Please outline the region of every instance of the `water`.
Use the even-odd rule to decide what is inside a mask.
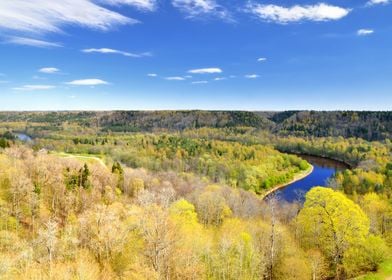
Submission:
[[[30,143],[28,142],[33,142],[33,139],[29,136],[23,133],[15,133],[16,137],[21,141],[26,142]]]
[[[313,187],[318,186],[326,186],[329,179],[334,176],[337,171],[347,170],[348,166],[340,162],[333,160],[318,157],[301,155],[301,158],[303,158],[313,165],[314,169],[312,173],[303,179],[288,185],[284,188],[280,189],[276,192],[280,198],[288,202],[300,201],[304,201],[305,194]]]

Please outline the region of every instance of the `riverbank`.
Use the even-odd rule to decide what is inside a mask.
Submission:
[[[298,174],[289,182],[276,186],[260,196],[261,200],[263,200],[268,196],[274,192],[278,190],[286,187],[289,185],[301,180],[305,178],[313,172],[314,168],[314,166],[310,164],[310,167],[306,170],[305,170]]]

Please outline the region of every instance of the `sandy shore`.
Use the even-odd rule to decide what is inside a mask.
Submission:
[[[269,190],[265,193],[260,196],[261,200],[263,200],[269,195],[274,192],[291,184],[301,180],[303,179],[312,173],[314,169],[314,165],[310,165],[309,169],[306,170],[297,175],[296,175],[294,179],[287,183],[281,184]]]

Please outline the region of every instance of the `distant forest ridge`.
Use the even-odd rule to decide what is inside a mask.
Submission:
[[[369,140],[382,140],[392,138],[392,111],[379,112],[371,111],[289,111],[277,112],[259,111],[255,112],[243,111],[208,111],[194,110],[192,111],[106,111],[102,112],[84,111],[39,112],[0,112],[0,122],[17,122],[22,121],[34,123],[44,123],[54,125],[59,125],[64,122],[75,123],[82,126],[91,127],[98,127],[101,131],[124,132],[144,132],[164,130],[177,131],[207,127],[212,128],[230,128],[249,127],[261,130],[265,130],[282,136],[289,135],[305,137],[309,136],[320,137],[336,136],[349,137],[357,137]]]

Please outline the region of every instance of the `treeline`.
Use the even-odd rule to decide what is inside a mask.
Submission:
[[[20,122],[26,122],[34,133],[38,125],[43,130],[62,130],[65,123],[95,130],[95,132],[148,132],[167,131],[171,132],[202,128],[242,128],[246,127],[270,132],[276,135],[283,136],[312,137],[340,137],[348,138],[353,137],[365,139],[370,141],[388,139],[392,138],[392,112],[338,111],[327,112],[315,111],[258,112],[231,111],[123,111],[115,111],[111,112],[24,112],[20,113],[14,112],[0,113],[0,121],[5,123]]]
[[[48,112],[42,111],[40,112],[0,112],[0,121],[5,123],[20,122],[43,123],[49,123],[54,124],[66,122],[73,122],[81,124],[85,122],[90,120],[100,114],[96,112],[81,111],[79,112],[75,111],[69,112],[64,111],[54,112]]]
[[[307,194],[304,206],[301,211],[299,205],[282,205],[274,198],[262,203],[253,193],[209,183],[195,176],[170,172],[151,173],[144,170],[127,168],[117,162],[110,163],[108,167],[97,164],[89,164],[70,158],[62,158],[50,155],[43,151],[35,152],[22,146],[0,150],[0,277],[7,279],[158,279],[223,279],[242,280],[263,279],[290,280],[347,279],[379,268],[380,264],[388,258],[388,244],[391,244],[392,208],[384,196],[372,193],[358,199],[358,205],[341,193],[326,188],[315,188]]]
[[[392,112],[365,112],[361,111],[357,112],[353,111],[340,112],[342,111],[330,112],[304,111],[298,112],[288,112],[278,113],[271,118],[278,121],[273,129],[273,132],[282,135],[289,135],[303,137],[342,137],[347,138],[354,137],[369,140],[377,140],[390,139],[392,136]],[[283,119],[279,117],[283,115]]]
[[[217,128],[242,126],[259,128],[260,129],[268,129],[272,124],[269,120],[252,112],[236,111],[164,111],[152,112],[130,111],[124,111],[122,112],[113,112],[100,117],[100,125],[104,130],[108,130],[120,132],[129,131],[155,131],[159,130],[180,131],[188,128],[213,127]]]

